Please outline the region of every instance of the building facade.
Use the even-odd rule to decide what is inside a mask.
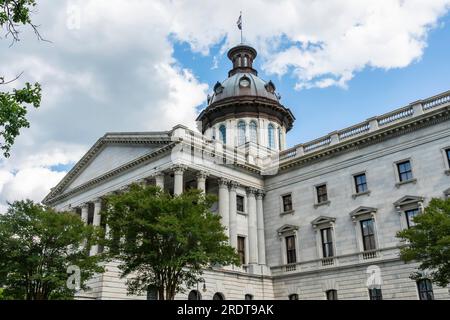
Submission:
[[[239,45],[227,52],[233,66],[224,82],[217,82],[205,108],[198,116],[199,132],[180,125],[163,132],[108,133],[101,137],[45,199],[45,203],[59,210],[76,210],[87,224],[101,225],[101,200],[104,195],[126,189],[129,184],[136,182],[156,185],[176,195],[189,188],[197,188],[218,196],[218,203],[211,209],[220,215],[231,245],[237,249],[243,263],[240,267],[227,266],[205,270],[203,282],[179,295],[178,299],[407,299],[450,299],[450,288],[442,288],[430,283],[425,272],[421,281],[410,280],[409,275],[418,269],[416,263],[405,263],[399,259],[399,249],[406,244],[396,238],[396,232],[414,225],[414,219],[433,197],[450,197],[450,91],[411,104],[309,142],[286,148],[286,135],[293,126],[295,118],[291,111],[281,103],[274,84],[261,80],[253,66],[257,51],[248,45]],[[92,279],[89,291],[80,294],[80,298],[95,299],[146,299],[146,296],[126,296],[125,279],[120,279],[116,262],[106,265],[106,272]],[[93,247],[90,254],[96,254],[101,248]]]

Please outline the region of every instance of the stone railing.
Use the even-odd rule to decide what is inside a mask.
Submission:
[[[398,259],[399,247],[390,247],[388,248],[373,250],[337,256],[298,262],[293,264],[288,264],[271,267],[272,275],[276,275],[294,272],[304,272],[318,270],[340,266],[348,266],[380,260],[385,259]]]
[[[450,106],[450,90],[436,96],[414,102],[405,107],[400,108],[388,113],[368,119],[365,121],[341,130],[333,132],[325,136],[312,141],[297,145],[279,153],[279,161],[286,161],[308,154],[335,144],[344,141],[361,136],[365,134],[397,124],[435,109]]]

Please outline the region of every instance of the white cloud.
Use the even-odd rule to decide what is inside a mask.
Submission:
[[[357,0],[302,1],[286,0],[248,0],[244,2],[212,1],[74,0],[66,2],[41,2],[35,19],[45,37],[53,43],[37,42],[31,32],[23,32],[23,41],[11,48],[8,41],[0,41],[0,58],[3,74],[12,75],[25,71],[22,81],[42,82],[44,94],[41,109],[30,111],[31,128],[23,131],[13,149],[11,159],[0,161],[0,208],[8,200],[30,197],[39,201],[65,173],[52,170],[53,166],[72,164],[106,131],[166,130],[179,122],[194,127],[197,107],[205,102],[208,86],[195,77],[195,70],[187,70],[174,59],[172,39],[189,43],[193,51],[208,54],[211,47],[223,42],[221,52],[240,41],[240,33],[236,26],[239,10],[243,11],[244,39],[257,48],[266,73],[282,76],[288,74],[296,78],[296,89],[336,86],[345,87],[357,72],[367,67],[388,69],[404,67],[421,58],[425,47],[428,32],[449,8],[450,0],[384,0],[365,1]],[[68,23],[75,13],[79,13],[79,28],[67,28]],[[214,69],[218,60],[217,55],[211,62]]]
[[[31,167],[19,171],[12,175],[10,172],[0,171],[0,179],[2,184],[1,189],[1,203],[4,207],[0,207],[0,210],[5,210],[4,205],[8,202],[12,202],[16,200],[21,200],[30,199],[38,202],[41,201],[51,187],[55,186],[64,176],[66,172],[56,172],[46,168],[38,167]]]

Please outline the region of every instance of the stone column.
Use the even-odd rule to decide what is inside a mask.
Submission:
[[[258,248],[258,252],[259,264],[263,264],[264,265],[266,264],[265,245],[264,222],[263,207],[263,201],[264,193],[260,190],[259,189],[256,195],[256,201],[257,223],[257,228]]]
[[[88,222],[88,204],[86,203],[81,206],[81,219],[86,225]]]
[[[236,190],[238,186],[238,182],[231,181],[229,185],[229,230],[230,244],[232,247],[237,249],[237,213],[236,194]]]
[[[230,236],[229,231],[229,195],[228,186],[229,180],[220,178],[218,181],[219,185],[219,213],[222,219],[222,223],[225,227],[226,228],[225,233],[228,237]]]
[[[201,190],[204,193],[206,193],[206,181],[207,175],[205,172],[201,171],[202,172],[198,172],[196,178],[197,176],[197,189]]]
[[[249,259],[249,264],[258,264],[258,254],[257,233],[257,223],[256,202],[255,195],[257,190],[253,188],[247,188],[248,208],[248,225]]]
[[[94,211],[93,222],[93,226],[98,227],[100,226],[101,221],[101,217],[100,213],[101,209],[101,200],[98,199],[94,201]],[[98,245],[94,245],[91,249],[90,254],[93,255],[97,254],[99,250],[98,251],[99,247]]]
[[[183,193],[183,174],[185,170],[185,167],[183,166],[177,166],[175,167],[174,168],[174,195],[179,195]]]
[[[164,173],[160,172],[162,173],[158,173],[155,177],[155,185],[161,189],[162,190],[164,190]]]

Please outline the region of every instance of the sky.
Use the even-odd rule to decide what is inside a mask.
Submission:
[[[254,65],[263,79],[273,81],[284,105],[294,113],[296,121],[286,140],[289,146],[311,140],[413,102],[450,89],[450,0],[283,0],[209,1],[123,0],[79,0],[61,1],[37,0],[38,5],[32,16],[42,36],[52,42],[38,41],[30,28],[22,28],[21,41],[11,46],[10,39],[0,38],[0,73],[10,80],[23,71],[21,78],[2,90],[20,87],[25,82],[40,82],[44,91],[40,109],[29,111],[30,128],[22,130],[8,159],[0,159],[0,212],[5,212],[8,202],[29,198],[39,202],[56,185],[97,139],[107,132],[168,130],[179,123],[195,128],[195,117],[206,104],[206,97],[216,82],[226,78],[231,63],[226,56],[227,50],[241,41],[236,22],[242,10],[244,42],[256,48],[258,55]]]

